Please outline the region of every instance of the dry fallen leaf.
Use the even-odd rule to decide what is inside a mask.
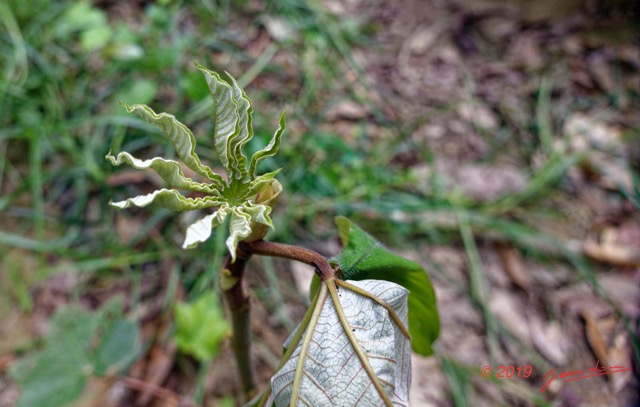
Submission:
[[[583,245],[584,252],[588,257],[601,262],[623,267],[635,267],[640,266],[640,253],[637,249],[613,243],[599,243],[592,241],[586,241]]]
[[[531,284],[529,276],[526,270],[522,256],[518,250],[507,244],[501,243],[497,245],[497,251],[501,259],[504,269],[514,285],[520,288],[527,293],[529,292]]]
[[[582,309],[581,314],[585,323],[585,332],[587,341],[594,354],[602,366],[609,366],[608,348],[601,332],[598,326],[598,320],[588,309]]]
[[[368,113],[366,108],[361,105],[349,100],[346,100],[341,102],[330,107],[327,111],[325,115],[326,120],[330,122],[340,120],[358,120],[366,117]]]
[[[517,193],[524,189],[527,182],[527,178],[520,169],[507,166],[476,164],[467,164],[458,168],[454,176],[457,184],[465,194],[479,202],[485,202],[494,200],[504,195]]]

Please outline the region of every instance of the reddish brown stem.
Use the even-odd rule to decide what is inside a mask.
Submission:
[[[329,263],[327,258],[314,251],[300,247],[279,243],[271,242],[263,240],[241,243],[248,251],[254,254],[291,259],[313,266],[316,270],[316,272],[323,281],[335,277],[335,272]]]
[[[246,400],[250,399],[255,389],[255,376],[251,361],[250,347],[251,343],[250,318],[250,303],[249,296],[244,288],[242,279],[244,274],[245,266],[252,254],[284,258],[302,262],[314,267],[317,274],[324,280],[335,277],[335,272],[325,257],[309,249],[283,244],[259,240],[252,242],[242,242],[238,245],[235,263],[228,257],[220,277],[221,287],[223,291],[231,313],[233,330],[232,346],[238,367],[243,392]]]
[[[250,399],[255,389],[255,375],[251,360],[250,300],[250,298],[243,285],[243,276],[245,267],[252,253],[243,249],[242,247],[238,247],[236,261],[232,263],[230,256],[227,260],[221,275],[221,287],[223,291],[231,313],[233,334],[231,346],[235,356],[242,388],[246,400]]]

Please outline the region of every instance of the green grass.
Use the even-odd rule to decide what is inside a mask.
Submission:
[[[201,159],[216,166],[217,160],[208,139],[213,124],[210,119],[211,100],[193,62],[235,75],[254,103],[256,136],[248,148],[255,151],[271,137],[279,112],[286,108],[289,125],[279,156],[265,160],[261,170],[268,171],[282,167],[283,198],[275,213],[273,239],[289,243],[334,238],[338,235],[332,222],[334,215],[347,215],[392,247],[415,248],[420,242],[455,245],[465,248],[471,268],[472,284],[469,294],[483,313],[491,352],[495,359],[500,335],[507,335],[488,310],[476,239],[507,240],[531,256],[569,263],[597,294],[604,296],[591,265],[564,242],[537,227],[526,214],[545,211],[550,197],[567,194],[561,186],[567,172],[583,160],[583,153],[559,154],[553,144],[562,118],[554,111],[551,79],[543,77],[527,111],[500,110],[498,135],[481,131],[490,147],[485,160],[490,163],[504,149],[513,148],[530,180],[521,192],[481,204],[448,189],[436,172],[429,179],[427,192],[415,187],[416,175],[393,161],[400,153],[415,150],[427,165],[436,159],[426,145],[411,140],[409,135],[428,120],[455,111],[456,105],[440,106],[414,123],[395,123],[367,96],[372,86],[366,73],[351,56],[353,47],[372,47],[369,34],[377,27],[330,14],[317,3],[286,0],[259,3],[237,0],[149,3],[143,8],[133,5],[124,20],[115,8],[102,9],[83,2],[40,0],[29,3],[11,0],[0,4],[0,242],[0,266],[9,271],[9,302],[26,310],[30,309],[29,286],[43,278],[66,271],[97,279],[130,274],[138,276],[144,267],[159,267],[170,259],[173,269],[171,294],[183,285],[191,298],[217,286],[219,269],[225,254],[224,233],[216,233],[214,238],[192,252],[179,249],[185,226],[182,218],[165,211],[133,211],[117,213],[107,205],[109,200],[148,192],[152,180],[132,178],[118,182],[125,169],[112,167],[103,159],[108,151],[128,151],[139,157],[170,156],[176,154],[156,129],[125,113],[118,102],[150,104],[155,110],[170,112],[195,130]],[[367,106],[382,137],[372,136],[370,118],[352,123],[348,133],[338,134],[326,126],[325,112],[333,105],[347,99]],[[292,327],[282,308],[283,291],[272,263],[264,262],[267,286],[259,293],[282,326]],[[456,405],[469,405],[469,374],[454,361],[440,358],[452,386]],[[252,50],[251,46],[267,15],[287,21],[292,35]],[[118,237],[118,219],[139,225],[127,245]],[[621,190],[619,194],[640,209],[640,178],[636,172],[634,190]],[[38,270],[24,270],[25,264],[15,252],[35,259]],[[541,166],[532,165],[534,152],[545,156]],[[575,110],[599,100],[577,100]],[[349,73],[356,77],[355,84],[345,80]],[[549,217],[567,215],[550,210]],[[166,297],[166,308],[174,300]]]

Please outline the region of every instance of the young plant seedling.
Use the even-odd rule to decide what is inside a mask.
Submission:
[[[213,229],[229,217],[228,258],[220,274],[220,284],[231,313],[233,334],[232,343],[245,398],[254,397],[249,406],[409,405],[410,350],[429,356],[440,329],[433,288],[427,275],[420,265],[390,252],[374,239],[343,216],[336,219],[343,247],[339,256],[329,259],[309,249],[263,240],[272,225],[270,215],[283,186],[274,178],[278,171],[257,176],[260,160],[277,153],[285,127],[284,113],[280,119],[280,126],[267,146],[247,159],[242,148],[253,138],[251,101],[232,77],[227,82],[214,72],[197,65],[204,76],[214,101],[214,123],[213,146],[226,173],[224,177],[202,164],[195,151],[195,139],[191,131],[171,115],[164,113],[158,114],[145,105],[124,106],[130,112],[161,128],[172,143],[184,165],[203,178],[206,182],[197,182],[185,176],[178,162],[157,157],[149,160],[140,160],[123,151],[115,157],[109,153],[106,158],[114,165],[125,163],[139,169],[149,168],[157,172],[173,189],[165,189],[110,204],[118,209],[151,204],[177,211],[218,208],[187,228],[183,248],[192,248],[210,237]],[[316,272],[311,289],[313,300],[301,323],[285,343],[282,361],[267,387],[257,397],[253,369],[250,362],[249,297],[242,283],[245,266],[252,255],[274,256],[299,261],[313,266]],[[183,197],[176,189],[195,191],[205,195],[196,199]]]

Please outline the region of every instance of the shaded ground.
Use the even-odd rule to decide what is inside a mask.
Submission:
[[[246,78],[261,130],[271,122],[267,115],[288,106],[289,142],[274,167],[284,165],[286,193],[273,222],[280,226],[272,239],[300,243],[331,256],[339,251],[331,218],[337,214],[348,214],[388,245],[422,264],[435,282],[443,328],[434,358],[414,358],[411,397],[413,406],[484,405],[625,406],[638,404],[638,342],[640,239],[638,176],[640,153],[640,46],[636,23],[640,14],[638,2],[568,2],[562,11],[552,2],[407,1],[401,4],[325,1],[324,5],[338,19],[250,2],[242,13],[233,8],[224,33],[238,49],[211,46],[206,65],[239,73],[258,67],[258,75]],[[204,405],[234,404],[226,397],[239,391],[228,343],[203,376],[193,360],[177,353],[171,339],[172,316],[166,304],[195,295],[198,287],[214,287],[221,255],[221,238],[191,256],[177,253],[184,219],[135,212],[107,215],[105,192],[148,191],[158,180],[123,171],[97,178],[102,190],[86,189],[89,202],[78,221],[59,225],[63,230],[79,223],[86,241],[110,235],[132,251],[117,259],[118,245],[101,252],[74,242],[68,254],[7,240],[2,280],[8,300],[2,302],[0,332],[0,406],[11,406],[18,395],[6,372],[18,357],[32,349],[56,307],[75,301],[92,310],[120,292],[131,312],[140,322],[149,349],[123,379],[91,383],[85,405],[162,406],[193,397],[198,383],[205,389]],[[248,280],[255,293],[252,328],[257,342],[253,353],[261,383],[267,382],[279,360],[281,344],[304,312],[306,268],[284,262],[252,261]],[[38,206],[27,192],[38,186],[19,183],[34,168],[19,161],[31,145],[11,141],[1,144],[10,163],[1,192],[12,199],[1,207],[9,213],[1,222],[2,229],[40,241],[65,235],[48,225],[35,232],[22,226],[19,208]],[[635,369],[568,383],[557,379],[542,393],[545,373],[589,369],[597,364]],[[185,105],[169,86],[158,88],[155,105],[169,111],[172,104],[194,123],[206,118],[206,109]],[[101,3],[111,19],[135,26],[149,16],[144,4]],[[63,216],[82,193],[76,185],[67,187],[46,211],[47,216]],[[175,18],[177,32],[202,31],[192,9]],[[531,367],[530,377],[495,378],[499,366]],[[23,270],[45,270],[46,283]],[[482,366],[494,368],[492,379],[482,378]],[[110,113],[109,102],[95,108],[102,114]],[[105,255],[106,264],[90,263],[98,254]],[[92,60],[96,72],[107,72],[98,60]],[[45,182],[45,199],[57,190]],[[154,156],[158,149],[146,144],[142,150]],[[360,22],[357,34],[344,21]],[[42,169],[57,170],[56,162],[46,162]],[[103,133],[113,141],[112,127],[104,127]],[[136,257],[145,249],[152,258]],[[197,124],[194,129],[207,130],[207,124]]]

